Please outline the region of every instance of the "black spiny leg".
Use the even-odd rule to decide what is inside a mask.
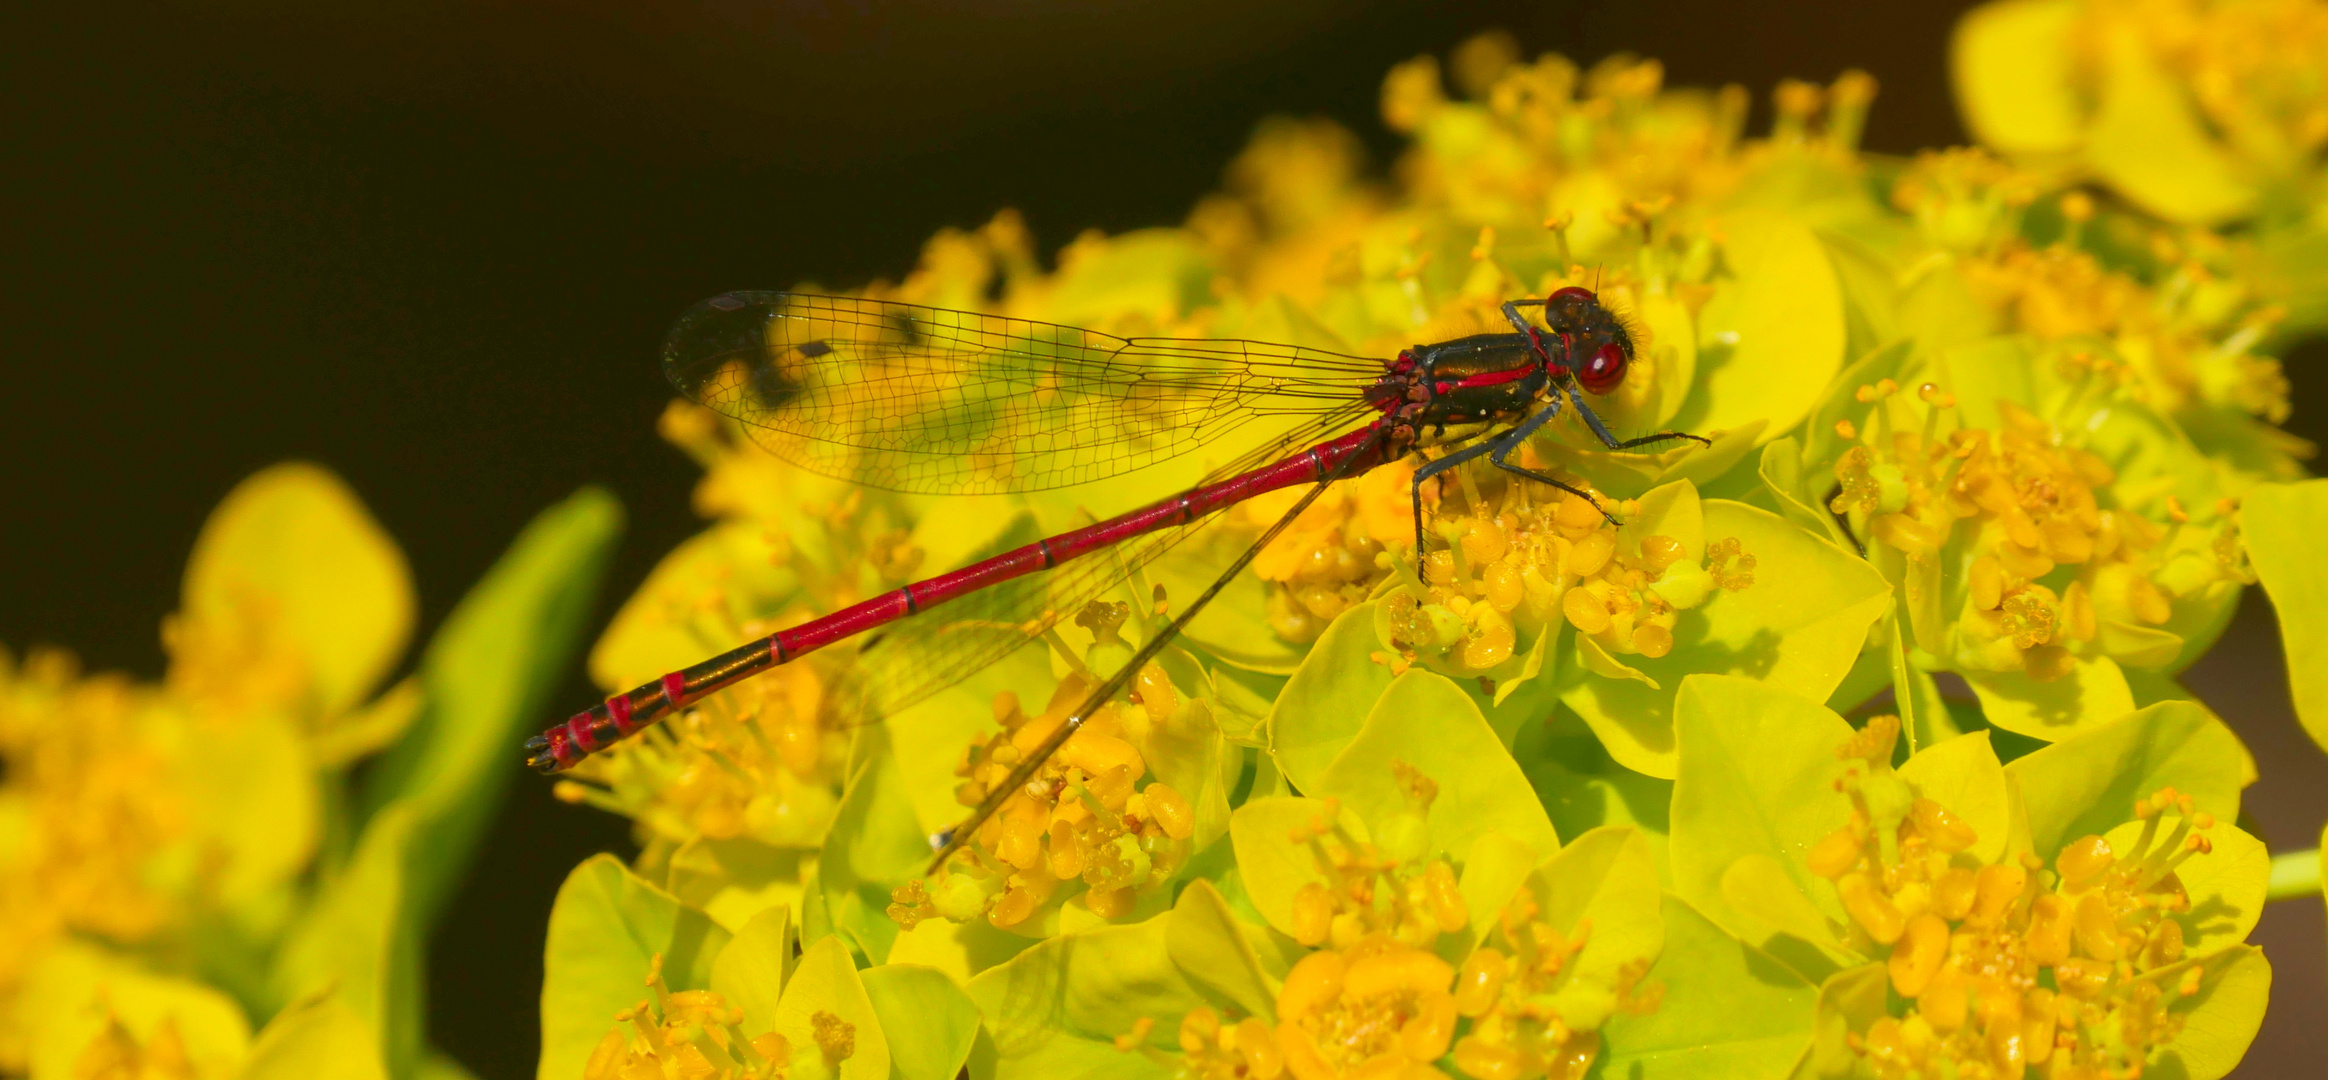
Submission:
[[[1416,540],[1415,552],[1418,579],[1425,575],[1425,537],[1424,518],[1420,492],[1425,482],[1457,466],[1491,453],[1498,443],[1482,442],[1455,451],[1418,467],[1412,479],[1411,490]]]
[[[1424,574],[1424,530],[1420,491],[1423,482],[1453,467],[1486,455],[1500,467],[1539,479],[1580,495],[1584,493],[1550,478],[1540,477],[1514,466],[1505,465],[1501,459],[1531,436],[1560,411],[1561,401],[1556,397],[1542,409],[1528,417],[1509,431],[1492,440],[1466,447],[1418,468],[1413,480],[1412,493],[1417,542],[1416,551],[1418,578]]]
[[[1595,436],[1608,448],[1614,450],[1623,450],[1674,439],[1686,439],[1693,440],[1705,446],[1711,446],[1711,440],[1698,435],[1681,432],[1661,432],[1629,440],[1620,440],[1611,434],[1599,418],[1581,399],[1572,386],[1565,389],[1569,399]]]
[[[1533,481],[1551,486],[1584,499],[1612,525],[1621,526],[1622,522],[1611,514],[1592,494],[1546,474],[1511,463],[1507,460],[1509,454],[1518,448],[1527,436],[1518,429],[1514,429],[1519,438],[1507,438],[1495,444],[1488,456],[1491,463],[1498,468]]]

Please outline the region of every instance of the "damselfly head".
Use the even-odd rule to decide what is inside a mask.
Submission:
[[[1558,337],[1566,352],[1563,366],[1572,371],[1584,389],[1602,396],[1620,387],[1634,352],[1634,340],[1623,319],[1608,309],[1592,290],[1572,285],[1555,291],[1545,301],[1545,323]]]

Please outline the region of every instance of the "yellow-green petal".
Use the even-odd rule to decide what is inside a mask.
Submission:
[[[2086,835],[2105,833],[2130,817],[2134,802],[2168,786],[2195,799],[2196,808],[2226,822],[2237,820],[2241,789],[2255,779],[2254,764],[2232,730],[2197,704],[2171,700],[2147,707],[2014,760],[2005,769],[2018,781],[2035,852],[2046,859],[2067,842]]]
[[[1638,1080],[1688,1080],[1716,1076],[1731,1080],[1771,1080],[1786,1076],[1810,1046],[1818,994],[1815,987],[1768,955],[1738,940],[1678,897],[1666,893],[1661,906],[1664,948],[1644,981],[1665,987],[1661,1007],[1645,1015],[1616,1014],[1603,1030],[1604,1042],[1600,1065],[1606,1075]]]
[[[1789,430],[1808,413],[1842,363],[1846,329],[1841,290],[1824,249],[1810,229],[1788,216],[1752,209],[1723,219],[1725,263],[1736,276],[1724,281],[1699,314],[1696,380],[1688,399],[1670,421],[1680,430],[1701,432],[1722,431],[1762,419],[1770,436]]]
[[[2240,526],[2251,561],[2278,618],[2296,715],[2316,743],[2328,748],[2328,561],[2318,557],[2319,538],[2328,535],[2328,479],[2295,484],[2258,486],[2243,499]]]
[[[1358,734],[1307,791],[1320,796],[1337,796],[1379,833],[1391,816],[1405,810],[1408,800],[1394,774],[1394,764],[1402,762],[1437,783],[1438,793],[1427,818],[1428,851],[1463,858],[1477,838],[1492,830],[1528,843],[1542,857],[1559,848],[1558,836],[1518,766],[1470,697],[1446,677],[1418,668],[1399,676],[1372,705]]]
[[[1722,886],[1736,861],[1752,854],[1767,858],[1832,922],[1844,918],[1831,886],[1811,873],[1801,858],[1813,844],[1845,823],[1850,805],[1835,794],[1834,784],[1844,770],[1836,752],[1854,733],[1844,720],[1818,703],[1736,676],[1698,675],[1683,682],[1675,711],[1681,752],[1674,790],[1669,855],[1677,894],[1720,924],[1760,948],[1773,949],[1771,935],[1790,920],[1735,908]]]
[[[1568,686],[1561,700],[1589,723],[1619,763],[1648,775],[1670,778],[1676,774],[1673,722],[1674,696],[1683,678],[1694,673],[1745,675],[1801,697],[1824,702],[1852,668],[1864,646],[1868,629],[1890,604],[1889,586],[1871,566],[1823,538],[1767,511],[1727,500],[1704,500],[1704,536],[1709,542],[1735,536],[1756,560],[1752,587],[1725,593],[1681,615],[1673,651],[1664,657],[1626,656],[1623,663],[1658,683],[1656,689],[1641,681],[1562,675]]]
[[[258,1038],[237,1080],[386,1080],[391,1075],[383,1063],[370,1028],[357,1013],[333,994],[296,1002],[273,1018]]]
[[[335,716],[361,702],[402,655],[411,633],[416,608],[409,569],[399,548],[342,480],[320,466],[296,461],[267,468],[240,483],[213,512],[197,539],[185,573],[181,616],[199,632],[259,631],[262,650],[282,650],[303,666],[311,704],[320,716]]]
[[[2009,154],[2063,154],[2076,150],[2082,142],[2085,118],[2076,81],[2076,55],[2069,35],[2081,9],[2077,0],[2003,0],[1974,9],[1957,24],[1951,44],[1950,63],[1957,103],[1967,126],[1980,142]]]
[[[827,936],[807,948],[787,980],[770,1028],[784,1037],[793,1052],[787,1080],[888,1080],[892,1061],[883,1027],[851,958],[849,948],[836,936]],[[834,1017],[848,1026],[852,1045],[837,1061],[817,1040],[821,1020],[828,1026]]]
[[[1050,938],[971,981],[968,994],[978,1006],[992,1043],[982,1040],[971,1061],[972,1074],[1014,1080],[1076,1076],[1142,1078],[1171,1076],[1171,1070],[1142,1054],[1116,1050],[1113,1039],[1131,1033],[1142,1018],[1154,1020],[1148,1046],[1174,1050],[1179,1017],[1206,1002],[1171,961],[1167,944],[1171,914],[1128,926],[1111,926]]]
[[[577,1077],[603,1035],[616,1026],[615,1016],[640,1001],[653,956],[662,955],[664,980],[674,990],[708,988],[714,960],[731,935],[701,912],[681,905],[674,897],[631,872],[618,858],[601,854],[583,862],[566,878],[550,913],[545,954],[541,1021],[542,1045],[539,1076]]]
[[[93,1040],[103,1032],[109,1014],[143,1044],[166,1022],[175,1026],[198,1076],[204,1079],[231,1077],[251,1044],[251,1031],[240,1007],[224,993],[194,980],[151,972],[135,960],[68,939],[51,946],[34,958],[15,997],[18,1021],[30,1037],[30,1065],[34,1077],[72,1078],[80,1075],[74,1065]],[[371,1054],[376,1069],[378,1058],[376,1045]]]
[[[892,1062],[892,1075],[901,1080],[954,1080],[967,1061],[979,1030],[980,1015],[964,989],[948,975],[933,968],[892,963],[868,969],[861,974],[862,984],[880,1021]]]

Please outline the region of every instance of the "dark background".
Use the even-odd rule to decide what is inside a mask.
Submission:
[[[652,356],[667,320],[693,300],[730,288],[819,280],[840,288],[909,270],[928,234],[1021,207],[1047,253],[1089,226],[1116,231],[1179,221],[1267,113],[1332,116],[1361,135],[1379,172],[1398,148],[1376,119],[1378,85],[1391,64],[1494,26],[1587,63],[1622,49],[1662,58],[1671,83],[1747,85],[1762,130],[1774,81],[1866,68],[1883,84],[1865,141],[1894,153],[1963,141],[1946,88],[1944,42],[1961,4],[1812,0],[1777,6],[1679,0],[1508,3],[991,0],[641,5],[390,0],[340,14],[303,0],[237,0],[169,7],[135,1],[4,15],[7,150],[0,394],[0,642],[66,644],[96,667],[159,675],[158,618],[174,606],[180,569],[205,513],[243,475],[286,456],[312,457],[345,475],[403,546],[419,580],[423,640],[531,514],[587,481],[612,487],[632,515],[601,613],[698,524],[686,507],[696,470],[652,430],[667,395]],[[562,874],[589,852],[628,847],[621,822],[551,801],[546,784],[520,783],[430,955],[428,1031],[487,1080],[533,1075],[544,918]],[[2256,591],[2226,642],[2190,679],[2248,737],[2266,773],[2250,804],[2274,850],[2313,846],[2327,803],[2328,762],[2293,725],[2269,609]],[[2274,905],[2260,935],[2277,967],[2273,1014],[2244,1075],[2312,1075],[2328,1044],[2315,1019],[2328,993],[2319,901]],[[2318,438],[2323,387],[2298,361],[2299,428]],[[580,705],[595,695],[577,673],[564,697]]]

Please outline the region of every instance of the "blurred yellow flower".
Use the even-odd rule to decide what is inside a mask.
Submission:
[[[337,477],[311,465],[290,464],[263,471],[236,488],[206,523],[188,565],[182,609],[163,624],[170,670],[158,686],[115,674],[83,675],[64,652],[36,649],[19,663],[0,652],[0,903],[0,998],[14,999],[28,973],[61,943],[78,938],[154,955],[182,954],[189,935],[227,926],[256,937],[277,932],[291,912],[294,888],[318,850],[324,810],[318,772],[385,745],[412,717],[417,695],[407,686],[371,700],[375,686],[406,649],[415,604],[402,554]],[[163,1035],[141,1049],[110,1027],[92,1059],[167,1071],[173,1058]],[[29,1043],[17,1008],[0,1008],[0,1068],[23,1068]]]

